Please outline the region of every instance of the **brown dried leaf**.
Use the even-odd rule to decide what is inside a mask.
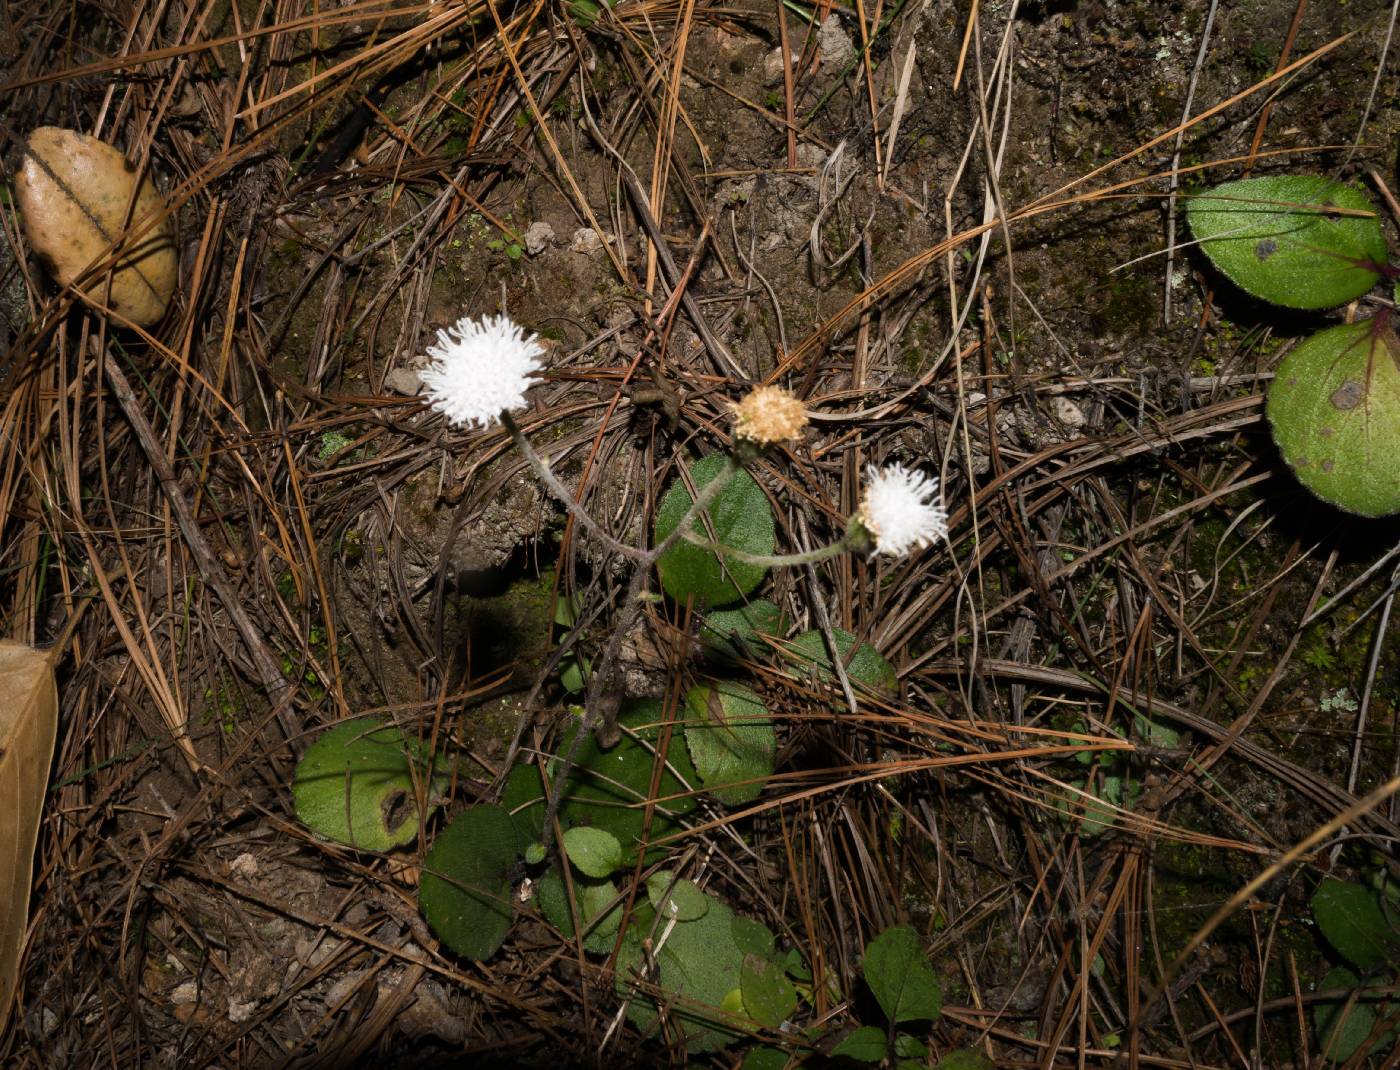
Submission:
[[[52,668],[45,654],[19,643],[0,639],[0,741],[0,1036],[4,1033],[18,979],[19,962],[27,928],[32,861],[42,814],[46,786],[56,737],[57,697]]]

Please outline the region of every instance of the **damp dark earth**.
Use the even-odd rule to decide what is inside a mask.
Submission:
[[[1371,0],[1243,3],[623,0],[117,3],[0,7],[0,612],[0,1066],[20,1068],[605,1067],[1247,1068],[1396,1066],[1400,1045],[1400,642],[1400,368],[1393,322],[1400,244],[1395,9]]]

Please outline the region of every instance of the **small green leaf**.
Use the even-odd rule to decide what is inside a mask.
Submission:
[[[1264,300],[1291,308],[1316,309],[1338,306],[1365,294],[1375,283],[1388,254],[1380,222],[1367,196],[1353,187],[1318,176],[1275,176],[1226,183],[1189,200],[1186,211],[1193,234],[1216,267],[1241,289]],[[1365,217],[1335,212],[1337,208],[1371,213]]]
[[[307,751],[296,768],[292,792],[298,818],[316,835],[365,851],[385,851],[411,842],[418,833],[420,819],[415,795],[430,767],[426,751],[417,741],[407,739],[399,729],[373,717],[341,722],[320,737]],[[424,819],[436,808],[430,803]],[[441,784],[433,784],[429,790],[441,790]]]
[[[856,1061],[868,1063],[878,1063],[885,1057],[887,1046],[886,1035],[883,1029],[872,1026],[863,1026],[855,1030],[843,1038],[830,1052],[831,1057],[842,1057]]]
[[[751,955],[762,958],[774,958],[776,941],[773,933],[767,926],[755,920],[739,915],[733,915],[731,926],[731,939],[742,955]]]
[[[420,909],[433,931],[448,948],[466,959],[481,960],[491,957],[503,942],[513,919],[511,875],[525,845],[516,822],[504,808],[497,806],[479,806],[461,813],[441,832],[425,858],[419,890]]]
[[[1384,914],[1374,891],[1361,885],[1326,877],[1310,900],[1314,917],[1325,938],[1348,963],[1362,971],[1376,969],[1395,956],[1397,948],[1397,935]]]
[[[776,736],[766,708],[757,694],[740,684],[727,681],[713,685],[697,685],[688,692],[686,700],[687,725],[685,735],[692,761],[706,790],[718,800],[728,805],[740,805],[757,798],[773,770],[776,753]]]
[[[1268,393],[1266,410],[1276,444],[1297,478],[1316,496],[1346,511],[1373,518],[1400,513],[1400,378],[1400,340],[1388,324],[1379,318],[1333,327],[1316,333],[1295,347],[1281,363]]]
[[[920,939],[915,931],[907,925],[898,925],[886,930],[867,945],[862,965],[863,973],[868,985],[888,1019],[895,1023],[908,1021],[936,1019],[941,1011],[941,987],[929,967]]]
[[[530,865],[537,865],[544,861],[546,854],[546,848],[541,842],[532,842],[526,847],[524,855],[525,861]]]
[[[797,1006],[798,999],[796,990],[778,965],[769,959],[746,954],[741,968],[740,979],[744,1009],[755,1021],[769,1028],[776,1028],[789,1018]]]
[[[748,1052],[739,1070],[786,1070],[788,1063],[788,1054],[780,1049],[764,1046],[760,1046],[752,1049]]]
[[[926,1056],[929,1052],[927,1045],[920,1039],[909,1034],[899,1033],[895,1039],[895,1053],[898,1057],[911,1059]]]
[[[1376,1022],[1378,1004],[1374,998],[1360,997],[1348,1007],[1346,999],[1316,1003],[1313,1009],[1314,1023],[1324,1058],[1333,1062],[1344,1062],[1350,1059],[1368,1039]],[[1329,972],[1318,985],[1318,991],[1359,988],[1362,983],[1355,973],[1343,967],[1338,967]],[[1396,1034],[1393,1029],[1384,1033],[1372,1044],[1371,1052],[1379,1052],[1392,1048]],[[1392,1003],[1379,1004],[1381,1012],[1389,1016],[1396,1010]]]
[[[545,806],[539,766],[527,764],[513,766],[508,776],[502,794],[501,805],[512,814],[523,840],[528,843],[542,840]]]
[[[573,881],[573,888],[577,901],[577,910],[585,932],[583,943],[585,950],[595,954],[606,954],[612,951],[623,914],[623,902],[619,901],[617,888],[611,880],[593,881],[579,878]],[[570,907],[567,888],[558,870],[551,869],[536,884],[536,901],[542,914],[568,939],[575,935],[574,914]]]
[[[982,1052],[972,1049],[961,1049],[944,1056],[936,1065],[935,1070],[993,1070],[994,1065]]]
[[[708,657],[717,662],[730,664],[743,660],[755,661],[764,657],[770,649],[763,637],[779,638],[786,631],[787,623],[784,615],[777,605],[767,600],[757,600],[737,608],[711,611],[703,619],[699,637]]]
[[[607,877],[621,867],[623,860],[622,848],[616,836],[602,829],[585,826],[568,828],[563,835],[563,846],[571,864],[586,876],[597,878]]]
[[[648,898],[659,915],[664,919],[676,918],[681,921],[692,921],[702,916],[708,910],[710,900],[700,888],[688,879],[674,879],[670,871],[663,870],[653,874],[647,881]]]
[[[897,691],[898,681],[894,668],[868,643],[862,643],[853,635],[840,629],[833,629],[833,635],[849,680],[873,693],[887,695]],[[826,682],[835,681],[831,660],[822,631],[812,630],[799,635],[786,645],[785,655],[802,673],[814,672],[818,679]]]
[[[714,607],[736,602],[759,585],[768,569],[715,553],[680,538],[657,562],[663,589],[679,603],[692,596],[697,603]],[[697,538],[757,555],[772,555],[775,545],[772,509],[765,494],[746,470],[736,470],[707,510],[715,532],[712,540],[699,516],[692,523],[692,530]],[[654,535],[658,544],[671,534],[694,502],[683,480],[674,480],[658,507]],[[726,466],[726,456],[714,453],[699,460],[690,471],[697,491],[712,482]]]

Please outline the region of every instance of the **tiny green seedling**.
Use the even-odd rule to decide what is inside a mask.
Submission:
[[[831,1051],[830,1055],[864,1063],[877,1063],[892,1055],[895,1070],[914,1070],[925,1065],[928,1049],[924,1042],[912,1034],[896,1030],[903,1023],[934,1021],[942,1012],[942,989],[928,962],[920,937],[911,926],[899,925],[887,929],[867,944],[862,962],[862,972],[866,983],[887,1020],[889,1027],[862,1026],[845,1036]]]
[[[1400,513],[1400,380],[1400,340],[1392,329],[1393,307],[1370,318],[1321,330],[1293,348],[1280,366],[1267,398],[1267,415],[1279,450],[1300,481],[1318,497],[1348,512],[1372,518]],[[1190,200],[1186,213],[1202,250],[1225,276],[1250,295],[1280,306],[1309,310],[1331,308],[1365,296],[1380,279],[1395,280],[1400,272],[1387,262],[1387,249],[1379,220],[1368,197],[1357,188],[1319,176],[1283,176],[1228,182]]]

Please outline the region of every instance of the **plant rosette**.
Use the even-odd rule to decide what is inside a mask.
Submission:
[[[1266,410],[1276,445],[1300,482],[1317,496],[1347,512],[1371,518],[1400,514],[1400,370],[1400,343],[1385,313],[1375,318],[1325,329],[1298,344],[1282,361],[1268,395]]]

